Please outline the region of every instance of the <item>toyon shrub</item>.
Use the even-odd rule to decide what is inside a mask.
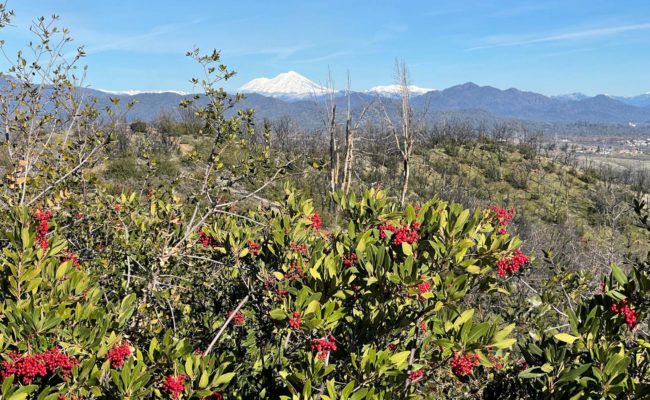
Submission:
[[[137,345],[120,338],[128,329],[128,321],[132,321],[136,305],[136,295],[128,295],[116,303],[106,302],[106,297],[99,285],[67,248],[67,242],[58,234],[58,224],[52,224],[53,212],[40,210],[35,214],[24,208],[15,208],[7,215],[13,226],[12,230],[3,232],[0,285],[3,289],[0,319],[0,397],[4,399],[134,399],[158,398],[161,393],[153,383],[158,379],[162,382],[169,369],[176,369],[188,378],[183,397],[199,399],[224,391],[235,374],[226,371],[230,362],[216,355],[200,356],[193,354],[191,345],[185,340],[172,338],[171,331]],[[46,231],[48,246],[40,245]]]
[[[500,233],[492,210],[471,210],[436,199],[400,210],[380,191],[370,190],[358,199],[335,196],[345,228],[317,233],[304,215],[315,215],[314,207],[287,186],[285,203],[275,208],[261,208],[242,219],[226,214],[207,219],[199,230],[184,224],[180,203],[164,203],[164,198],[125,196],[120,201],[131,213],[118,224],[110,223],[112,210],[98,207],[105,215],[94,215],[91,207],[51,205],[46,226],[28,209],[14,209],[10,216],[13,227],[3,243],[3,306],[0,348],[3,397],[25,393],[28,399],[51,396],[69,398],[127,399],[304,398],[392,398],[536,398],[545,393],[561,398],[566,392],[578,398],[604,393],[605,397],[640,396],[647,387],[647,347],[643,346],[649,286],[646,270],[634,265],[627,274],[617,266],[591,291],[572,298],[571,304],[517,299],[530,291],[523,283],[536,272],[533,260],[524,254],[516,237]],[[177,253],[160,258],[171,241],[164,237],[182,238],[188,231],[187,244]],[[74,219],[80,211],[85,218],[62,231],[54,216]],[[97,238],[79,232],[101,228],[104,248],[96,249]],[[158,214],[151,214],[153,202],[166,214],[177,222],[168,225]],[[77,253],[69,249],[62,233],[73,237]],[[46,230],[47,250],[39,244]],[[173,230],[161,235],[164,226]]]

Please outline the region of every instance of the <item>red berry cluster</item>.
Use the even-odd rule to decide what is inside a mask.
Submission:
[[[495,214],[499,223],[499,228],[497,232],[500,234],[506,234],[507,232],[506,228],[508,224],[514,215],[516,210],[513,208],[508,209],[499,207],[495,205],[492,205],[487,208]]]
[[[81,266],[78,260],[78,256],[72,252],[68,250],[66,250],[61,257],[61,262],[63,263],[64,262],[71,261],[73,265],[76,269],[80,269],[82,267]]]
[[[488,358],[489,360],[495,368],[499,370],[503,368],[503,362],[502,364],[503,358],[500,354],[498,357],[495,357],[491,355],[489,355]]]
[[[301,244],[299,245],[294,242],[290,242],[290,245],[291,251],[302,254],[303,256],[307,256],[308,252],[307,250],[307,246],[305,244]]]
[[[23,384],[30,384],[35,378],[55,374],[58,370],[66,381],[70,376],[72,368],[77,365],[78,361],[74,357],[63,354],[56,347],[44,353],[30,355],[11,352],[8,355],[11,361],[3,361],[1,365],[0,376],[3,380],[12,375]]]
[[[287,298],[289,292],[280,288],[279,288],[277,289],[276,289],[275,293],[274,293],[277,300],[279,300]]]
[[[318,213],[316,212],[312,215],[311,220],[311,227],[317,231],[318,231],[321,229],[322,221]]]
[[[323,360],[328,356],[331,351],[337,350],[336,342],[334,337],[330,335],[328,338],[318,339],[312,339],[311,344],[311,350],[317,350],[317,359]]]
[[[343,265],[347,268],[351,267],[357,259],[357,257],[356,253],[353,252],[349,257],[344,257],[343,261]]]
[[[408,379],[413,383],[418,381],[424,376],[425,372],[425,370],[423,369],[419,369],[409,373]]]
[[[176,399],[180,397],[180,395],[185,389],[184,383],[185,377],[184,375],[167,375],[163,383],[163,390],[170,394],[171,394],[172,399]]]
[[[617,304],[612,304],[611,309],[614,313],[619,314],[623,314],[626,323],[629,328],[632,329],[636,326],[637,320],[637,315],[635,311],[631,308],[629,304],[628,299],[625,299]]]
[[[246,318],[246,316],[240,311],[235,312],[237,313],[231,313],[232,319],[233,324],[237,326],[241,326],[245,324]]]
[[[426,323],[425,321],[421,321],[418,326],[421,332],[426,332],[428,328]]]
[[[215,392],[207,396],[203,397],[203,400],[223,400],[224,398],[222,392]]]
[[[521,266],[529,263],[529,259],[521,250],[517,249],[512,257],[499,259],[497,264],[498,274],[501,278],[506,277],[508,273],[515,273]]]
[[[250,239],[247,243],[248,248],[250,253],[254,255],[259,255],[259,254],[261,250],[261,245],[251,240]]]
[[[116,344],[109,350],[107,354],[107,358],[110,362],[112,368],[119,368],[123,366],[125,359],[132,355],[132,351],[128,342],[125,341],[118,344]]]
[[[45,251],[48,249],[48,244],[47,235],[49,228],[49,221],[52,217],[53,213],[49,210],[45,210],[37,209],[33,216],[37,221],[37,225],[36,229],[37,233],[35,239],[38,245]]]
[[[288,322],[290,327],[297,330],[301,328],[301,321],[302,323],[300,312],[297,311],[293,312],[292,317],[290,317]]]
[[[271,290],[275,287],[277,283],[277,279],[272,275],[271,276],[270,274],[265,276],[263,284],[265,289],[267,290]]]
[[[430,283],[423,280],[424,281],[417,285],[419,290],[420,294],[423,294],[430,291],[431,287],[431,285]],[[423,278],[424,277],[420,278],[423,279]]]
[[[120,213],[122,209],[122,205],[118,203],[115,203],[113,206],[114,211],[118,213]]]
[[[305,273],[301,266],[297,264],[298,263],[295,260],[291,261],[290,266],[288,270],[284,275],[285,279],[289,280],[290,281],[294,281],[299,280],[305,276]]]
[[[216,245],[217,244],[215,239],[210,236],[201,228],[198,230],[199,236],[199,237],[196,241],[201,244],[204,248],[208,248]]]
[[[473,369],[479,364],[479,358],[478,354],[462,354],[455,351],[450,363],[450,365],[454,374],[459,377],[469,375],[473,373]]]
[[[392,352],[393,351],[395,350],[396,346],[396,344],[394,343],[389,343],[387,346],[387,350]]]
[[[57,400],[80,400],[84,399],[84,396],[82,395],[71,395],[67,396],[63,395],[59,395],[57,398]]]
[[[411,244],[419,240],[419,234],[418,232],[420,225],[418,222],[414,222],[409,225],[405,224],[400,227],[387,223],[383,224],[379,226],[380,237],[382,240],[386,238],[386,232],[384,231],[389,231],[393,233],[391,243],[394,245],[400,245],[405,242]]]

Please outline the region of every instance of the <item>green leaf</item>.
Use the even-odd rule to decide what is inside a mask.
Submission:
[[[287,318],[287,315],[285,311],[281,309],[275,309],[270,312],[270,315],[273,320],[274,319],[279,320],[283,320]]]
[[[319,310],[321,306],[319,301],[315,300],[312,300],[307,307],[306,311],[304,311],[308,314],[311,313],[315,313]]]
[[[534,379],[545,375],[545,373],[541,372],[531,372],[536,369],[537,369],[537,367],[533,367],[521,372],[518,376],[521,378],[526,379]]]
[[[576,340],[578,339],[578,337],[565,333],[559,333],[555,335],[554,334],[554,338],[560,341],[565,342],[571,344]]]
[[[466,340],[467,344],[471,344],[475,342],[481,338],[489,329],[490,328],[490,324],[486,322],[480,324],[473,327],[468,336]]]
[[[470,309],[461,313],[461,314],[454,322],[453,326],[454,328],[458,328],[473,317],[474,313],[474,309]]]
[[[576,368],[562,374],[561,374],[560,378],[557,383],[562,382],[574,381],[590,368],[592,364],[588,363],[589,364],[583,364]]]
[[[481,272],[481,268],[479,266],[475,265],[471,265],[466,268],[466,271],[471,274],[478,274]]]
[[[512,338],[510,339],[506,339],[493,343],[493,346],[499,349],[509,348],[510,347],[516,343],[516,339]]]
[[[303,392],[303,398],[306,399],[310,399],[311,397],[312,389],[311,380],[307,379],[304,383]]]
[[[353,381],[347,384],[341,392],[341,400],[345,400],[349,397],[353,390],[355,386],[355,382]]]
[[[319,272],[316,268],[310,268],[309,271],[311,276],[316,279],[318,280],[322,280],[321,274]]]
[[[616,265],[612,263],[611,267],[612,271],[612,274],[616,280],[620,285],[625,285],[627,282],[627,277],[623,271]]]
[[[552,372],[554,368],[551,364],[547,363],[544,363],[541,368],[544,372],[548,373]]]
[[[412,223],[415,219],[416,218],[416,214],[414,209],[410,204],[406,207],[405,214],[406,218],[408,223]]]
[[[202,389],[207,387],[209,383],[209,375],[207,370],[204,370],[201,375],[199,382],[199,388],[203,388]]]
[[[403,251],[404,255],[409,256],[413,255],[412,245],[406,242],[402,242],[401,246]]]
[[[493,341],[500,341],[504,339],[514,330],[515,326],[515,324],[510,324],[505,327],[499,331],[495,333],[493,337]]]
[[[7,400],[22,400],[26,399],[29,394],[35,391],[38,387],[37,385],[28,385],[30,386],[25,386],[21,387],[17,390],[10,396],[9,396]]]
[[[399,365],[405,363],[408,358],[410,354],[410,351],[404,351],[395,354],[390,357],[390,361],[394,364]]]
[[[235,375],[234,371],[229,373],[226,373],[221,375],[213,382],[214,386],[218,386],[224,384],[229,383]]]

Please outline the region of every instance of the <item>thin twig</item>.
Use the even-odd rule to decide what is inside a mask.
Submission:
[[[214,346],[217,342],[229,324],[234,317],[234,316],[243,306],[249,299],[249,295],[246,295],[240,302],[235,309],[235,310],[231,312],[227,319],[222,326],[206,350],[204,354],[207,356],[211,351]]]

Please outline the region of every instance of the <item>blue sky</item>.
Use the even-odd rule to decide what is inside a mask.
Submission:
[[[28,25],[37,16],[55,13],[61,16],[61,24],[71,29],[76,45],[85,44],[89,55],[84,62],[89,65],[87,84],[94,88],[112,90],[192,90],[189,79],[200,71],[184,54],[195,45],[205,50],[221,49],[224,61],[239,74],[225,85],[227,89],[235,89],[253,78],[294,70],[317,82],[324,82],[330,69],[338,87],[343,88],[349,69],[354,90],[363,90],[375,85],[392,83],[394,58],[404,59],[410,67],[413,84],[424,87],[443,88],[469,81],[504,89],[512,87],[548,94],[579,92],[590,94],[634,95],[650,91],[650,1],[575,0],[543,1],[381,1],[306,1],[241,0],[237,1],[166,1],[9,0],[9,7],[17,11],[13,26],[0,31],[9,53],[29,42]]]

